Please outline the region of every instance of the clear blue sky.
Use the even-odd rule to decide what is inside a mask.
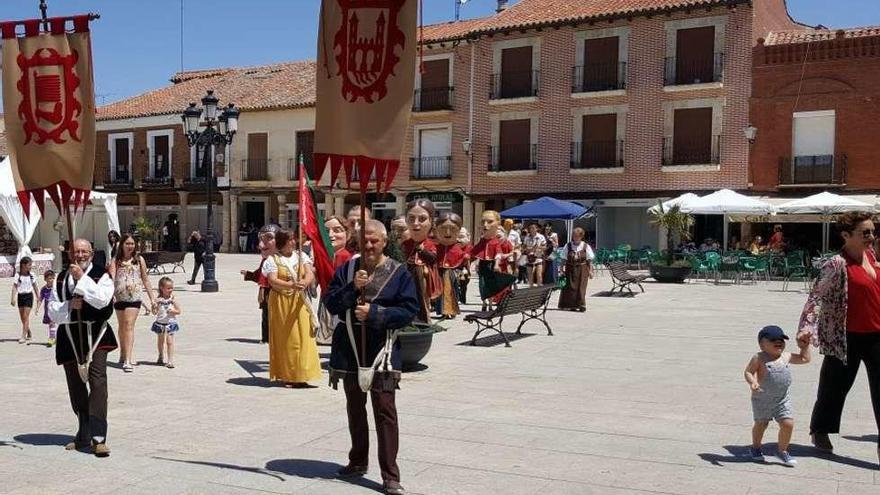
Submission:
[[[254,65],[315,57],[319,0],[184,0],[185,27],[183,65],[186,69]],[[49,15],[65,15],[91,11],[100,13],[103,17],[94,24],[93,43],[98,103],[107,103],[167,84],[169,77],[181,67],[180,30],[181,0],[49,0]],[[831,27],[880,25],[880,0],[788,0],[789,9],[796,20],[812,25],[821,24]],[[0,0],[0,20],[38,17],[38,0]],[[454,13],[454,0],[425,0],[425,23],[452,20]],[[494,12],[496,0],[471,0],[462,7],[462,17],[478,17]]]

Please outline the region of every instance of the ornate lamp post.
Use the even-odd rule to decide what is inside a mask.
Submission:
[[[215,277],[215,266],[213,220],[213,193],[215,181],[213,161],[210,151],[212,145],[224,147],[231,144],[238,127],[239,110],[231,103],[218,115],[218,107],[219,99],[213,94],[213,90],[208,90],[206,96],[201,101],[203,108],[196,107],[196,103],[190,103],[189,107],[183,112],[182,117],[189,147],[196,147],[196,156],[198,156],[198,149],[202,149],[202,159],[207,171],[206,183],[207,201],[207,218],[206,249],[204,257],[204,278],[201,285],[201,292],[216,292],[220,289]]]

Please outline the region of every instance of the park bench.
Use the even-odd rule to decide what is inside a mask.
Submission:
[[[178,268],[185,273],[186,271],[183,265],[186,253],[187,252],[159,251],[142,253],[149,274],[162,274],[175,273]],[[168,271],[170,265],[170,272]]]
[[[551,294],[556,287],[555,285],[546,285],[538,287],[517,289],[510,292],[491,310],[476,312],[465,316],[464,320],[469,323],[475,323],[477,328],[470,344],[476,346],[476,340],[481,333],[487,330],[492,330],[500,334],[508,348],[510,343],[507,337],[503,332],[501,327],[504,317],[519,314],[523,317],[515,333],[520,334],[522,326],[529,320],[539,320],[547,329],[548,335],[552,336],[553,334],[546,320],[546,313]]]
[[[629,272],[626,268],[625,263],[619,261],[609,262],[609,270],[612,278],[613,286],[610,292],[612,295],[618,288],[622,294],[625,288],[630,294],[634,293],[630,286],[637,285],[644,294],[642,282],[650,276],[646,275],[636,275]]]

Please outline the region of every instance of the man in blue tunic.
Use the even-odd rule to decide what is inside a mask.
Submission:
[[[335,327],[330,360],[330,380],[333,387],[342,379],[346,396],[349,430],[352,442],[348,464],[338,472],[341,477],[363,476],[368,470],[369,434],[366,409],[367,389],[370,393],[378,439],[378,455],[385,492],[392,495],[404,494],[397,461],[399,430],[394,396],[400,379],[400,348],[396,331],[410,324],[418,311],[418,299],[413,279],[405,267],[398,262],[385,256],[383,252],[387,242],[387,232],[385,226],[377,220],[368,220],[365,227],[365,242],[361,255],[352,259],[338,269],[323,302],[329,312],[340,320]],[[375,370],[374,374],[364,368]]]

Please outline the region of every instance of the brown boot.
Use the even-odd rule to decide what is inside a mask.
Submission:
[[[109,448],[106,443],[98,443],[93,445],[93,452],[95,456],[101,458],[108,457],[111,452]]]
[[[83,442],[71,441],[65,445],[65,450],[71,451],[74,450],[81,450],[86,448],[90,446],[88,442]]]
[[[337,477],[344,478],[360,477],[366,474],[369,468],[365,465],[361,466],[349,464],[337,470]]]
[[[405,495],[405,490],[398,481],[385,481],[384,488],[385,494],[390,495]]]

